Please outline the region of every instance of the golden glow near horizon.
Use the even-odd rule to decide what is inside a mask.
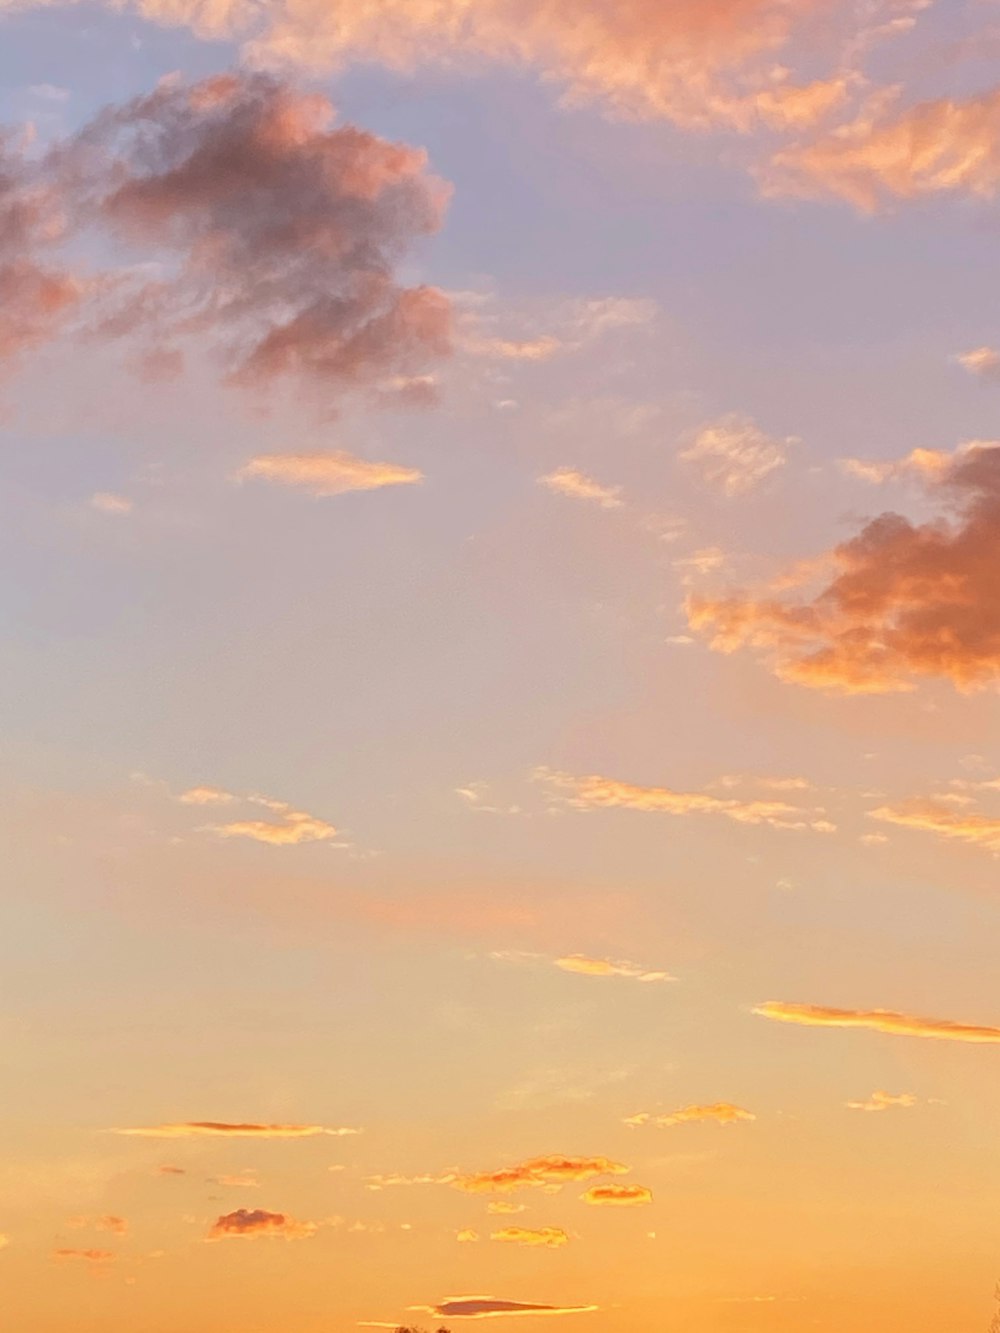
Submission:
[[[0,1325],[14,1333],[339,1333],[357,1327],[458,1331],[481,1319],[616,1333],[987,1333],[996,1281],[1000,1022],[995,943],[1000,922],[1000,429],[1000,81],[991,65],[998,18],[969,0],[0,0],[0,746],[0,954],[4,1096],[0,1122]]]

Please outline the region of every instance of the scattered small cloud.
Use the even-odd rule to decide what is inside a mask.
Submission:
[[[605,509],[613,509],[622,507],[621,487],[604,485],[576,470],[568,467],[563,467],[540,478],[539,483],[554,492],[569,498],[592,502]]]
[[[122,515],[130,513],[134,507],[133,501],[127,497],[109,492],[96,492],[90,498],[91,507],[103,513],[114,515]]]
[[[691,445],[679,455],[681,460],[697,468],[705,482],[731,497],[741,496],[753,490],[771,473],[786,464],[789,449],[800,442],[797,437],[771,437],[761,430],[751,418],[733,412],[705,425],[697,433]]]
[[[231,1213],[219,1216],[205,1239],[212,1241],[230,1238],[246,1238],[250,1239],[279,1237],[289,1241],[312,1238],[318,1230],[318,1224],[311,1222],[300,1222],[285,1214],[271,1212],[261,1209],[249,1210],[241,1208]]]
[[[649,1124],[660,1127],[672,1127],[684,1124],[697,1123],[713,1123],[726,1126],[746,1122],[752,1122],[757,1118],[754,1114],[733,1103],[721,1103],[687,1106],[666,1115],[655,1115],[643,1112],[626,1119],[624,1123],[632,1128]]]
[[[560,1228],[548,1227],[533,1229],[512,1226],[492,1233],[490,1239],[495,1242],[514,1244],[529,1247],[560,1248],[566,1245],[569,1239],[568,1234]]]
[[[323,453],[276,455],[264,455],[253,458],[239,472],[238,479],[259,479],[306,490],[316,497],[327,497],[354,492],[375,490],[394,486],[419,484],[424,475],[417,469],[389,463],[367,461],[344,451]]]
[[[989,346],[981,346],[966,352],[957,354],[954,359],[960,366],[971,374],[984,379],[993,380],[1000,378],[1000,352]]]
[[[119,1135],[161,1139],[172,1139],[210,1137],[254,1138],[259,1139],[293,1139],[327,1135],[338,1137],[359,1134],[361,1129],[333,1128],[316,1125],[214,1122],[186,1122],[148,1127],[122,1128],[111,1131]],[[165,1168],[172,1173],[177,1168]]]
[[[630,962],[594,958],[578,954],[553,959],[554,965],[561,970],[590,977],[621,977],[634,979],[645,983],[671,981],[676,979],[665,972],[647,970],[639,965]]]
[[[578,810],[611,809],[615,808],[677,816],[698,815],[719,815],[742,824],[763,825],[786,830],[810,830],[820,833],[832,833],[836,828],[817,812],[805,810],[780,800],[745,800],[719,797],[709,792],[684,792],[661,787],[644,787],[597,775],[579,777],[541,768],[534,776],[556,791],[570,793],[560,799]]]
[[[652,1191],[646,1187],[638,1185],[605,1184],[591,1187],[580,1197],[587,1205],[624,1207],[645,1205],[653,1202]]]
[[[875,1091],[867,1101],[854,1101],[846,1103],[848,1109],[871,1113],[880,1113],[895,1108],[911,1108],[917,1105],[917,1098],[911,1094],[901,1094],[895,1095],[882,1091]]]
[[[547,1156],[532,1159],[516,1165],[487,1172],[457,1176],[453,1182],[455,1188],[471,1193],[497,1193],[510,1192],[524,1188],[564,1184],[577,1181],[584,1181],[598,1176],[626,1174],[630,1168],[605,1157],[575,1157]]]
[[[753,1008],[753,1013],[771,1020],[804,1026],[865,1029],[886,1034],[978,1044],[1000,1044],[1000,1028],[962,1023],[947,1020],[917,1017],[889,1010],[849,1010],[817,1005],[771,1001]]]

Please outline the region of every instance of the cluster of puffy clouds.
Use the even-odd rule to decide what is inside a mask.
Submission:
[[[899,200],[952,191],[991,197],[1000,183],[1000,152],[997,147],[1000,94],[994,90],[959,98],[922,99],[903,80],[877,85],[865,72],[866,57],[883,40],[906,40],[935,0],[876,0],[861,6],[850,0],[633,0],[628,6],[603,0],[554,0],[544,6],[525,0],[166,0],[133,0],[124,7],[153,22],[186,26],[199,35],[238,42],[248,67],[318,72],[372,61],[395,70],[506,67],[530,70],[559,90],[567,103],[594,102],[616,116],[666,119],[686,129],[721,128],[783,135],[787,142],[767,152],[759,172],[764,192],[839,197],[866,211]],[[72,300],[73,292],[26,273],[24,281],[55,309]],[[34,0],[2,0],[0,11],[24,8]],[[959,8],[952,0],[937,0],[936,8]]]
[[[691,627],[724,653],[747,647],[763,655],[779,677],[812,687],[851,693],[881,693],[911,690],[920,678],[942,677],[964,691],[993,683],[1000,674],[1000,600],[996,597],[995,571],[1000,553],[1000,445],[979,441],[950,456],[922,450],[898,464],[870,469],[869,480],[880,481],[906,470],[924,477],[943,510],[943,517],[919,525],[889,511],[867,523],[857,535],[834,548],[812,566],[828,572],[828,581],[811,596],[792,598],[749,592],[717,597],[693,594],[686,603]]]
[[[225,383],[263,391],[282,382],[304,388],[328,411],[349,390],[404,394],[450,346],[450,302],[436,288],[400,286],[394,269],[415,241],[440,225],[447,189],[427,173],[424,153],[348,126],[338,127],[325,97],[301,93],[268,75],[244,73],[215,77],[190,86],[169,78],[151,93],[100,113],[71,137],[34,154],[30,142],[9,135],[0,141],[0,368],[65,330],[127,345],[130,363],[143,377],[164,378],[181,373],[186,352],[205,350]],[[68,258],[69,250],[95,238],[122,258],[113,267],[88,269]],[[266,459],[250,475],[267,475]]]

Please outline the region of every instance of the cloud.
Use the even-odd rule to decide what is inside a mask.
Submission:
[[[258,478],[291,487],[299,487],[318,497],[326,497],[353,492],[374,490],[392,486],[417,484],[423,480],[423,474],[418,470],[390,463],[366,461],[343,451],[296,455],[266,455],[252,458],[238,474],[241,479]]]
[[[108,1233],[120,1237],[126,1236],[129,1228],[127,1220],[119,1216],[113,1215],[105,1215],[101,1216],[84,1216],[71,1219],[67,1224],[70,1228],[80,1230],[91,1230]]]
[[[865,1029],[887,1034],[977,1044],[1000,1044],[1000,1028],[967,1024],[946,1020],[916,1017],[888,1010],[848,1010],[816,1005],[771,1001],[754,1008],[753,1013],[771,1020],[806,1026]]]
[[[563,1306],[512,1301],[483,1296],[458,1296],[447,1298],[437,1305],[418,1308],[436,1317],[445,1319],[501,1317],[508,1316],[545,1316],[567,1315],[592,1312],[598,1309],[596,1305],[574,1306]],[[373,1326],[394,1328],[398,1326],[378,1324]]]
[[[508,1227],[491,1234],[491,1241],[531,1247],[560,1248],[568,1243],[569,1238],[566,1232],[560,1228],[548,1227],[533,1229],[514,1227]]]
[[[522,1204],[516,1204],[508,1201],[500,1200],[492,1201],[487,1205],[487,1213],[495,1215],[515,1215],[526,1211],[526,1205]]]
[[[924,799],[911,801],[896,805],[883,806],[869,812],[869,817],[895,826],[927,832],[944,839],[965,842],[1000,855],[1000,818],[962,809],[957,811],[945,805],[939,800]]]
[[[654,1202],[652,1191],[646,1187],[638,1185],[622,1185],[609,1184],[590,1187],[580,1198],[587,1204],[597,1206],[638,1206]]]
[[[339,836],[337,829],[325,821],[306,812],[294,810],[284,802],[263,802],[280,817],[280,821],[254,820],[233,821],[222,825],[209,826],[208,830],[224,838],[244,838],[275,847],[298,845],[304,843],[331,841]]]
[[[163,1176],[182,1176],[187,1174],[186,1169],[177,1167],[172,1165],[162,1165],[157,1168],[157,1174]]]
[[[318,1229],[318,1224],[310,1222],[300,1222],[282,1213],[275,1213],[260,1209],[250,1210],[242,1209],[218,1217],[207,1236],[208,1241],[229,1238],[241,1238],[280,1237],[286,1240],[299,1240],[313,1237]]]
[[[539,479],[539,483],[556,493],[571,498],[595,503],[605,509],[621,508],[624,502],[621,498],[621,486],[608,487],[571,468],[561,468]]]
[[[849,475],[872,484],[879,484],[909,476],[914,476],[930,481],[939,480],[951,467],[955,456],[941,451],[918,448],[900,460],[881,462],[851,458],[839,460],[841,468]]]
[[[800,442],[796,437],[774,438],[764,433],[750,418],[733,413],[702,427],[689,447],[680,454],[681,459],[697,467],[705,481],[731,497],[743,495],[755,488],[772,472],[787,463],[787,449]]]
[[[892,1095],[884,1091],[875,1091],[869,1100],[861,1102],[854,1101],[846,1103],[846,1108],[871,1113],[880,1113],[893,1108],[911,1108],[917,1104],[917,1098],[911,1094]]]
[[[956,355],[954,360],[968,372],[984,379],[994,380],[1000,377],[1000,352],[988,346],[979,347]]]
[[[256,59],[324,69],[357,59],[409,70],[417,63],[464,68],[487,61],[533,67],[546,81],[561,84],[571,103],[598,101],[619,114],[645,118],[664,117],[694,129],[720,122],[746,130],[756,123],[779,125],[808,123],[837,104],[846,93],[841,73],[800,84],[781,59],[798,29],[829,6],[810,0],[643,0],[625,6],[604,4],[601,0],[558,0],[543,6],[524,7],[513,0],[388,0],[333,10],[316,0],[286,0],[265,5],[250,48]],[[248,4],[225,8],[224,29],[247,17]],[[163,0],[147,0],[147,12],[161,12],[176,20],[178,7]]]
[[[441,221],[448,191],[427,173],[425,154],[348,126],[333,127],[333,106],[321,95],[302,93],[266,74],[244,72],[213,77],[190,86],[168,77],[151,93],[102,111],[73,136],[30,163],[4,139],[0,147],[0,361],[58,332],[71,308],[92,337],[125,341],[141,373],[178,373],[189,347],[203,360],[206,343],[226,383],[263,392],[282,382],[305,385],[326,410],[353,389],[389,392],[397,381],[408,383],[450,350],[450,308],[443,294],[430,286],[402,287],[393,275],[397,262]],[[72,248],[134,256],[136,262],[80,280],[40,265],[39,252]]]
[[[552,960],[556,967],[567,972],[593,977],[622,977],[635,979],[645,983],[675,980],[666,972],[649,971],[634,963],[593,958],[583,955],[576,954]]]
[[[355,1129],[330,1128],[316,1125],[246,1123],[216,1122],[187,1122],[146,1127],[114,1129],[114,1133],[125,1136],[166,1139],[217,1137],[268,1139],[292,1139],[328,1135],[336,1137],[357,1134],[362,1131]]]
[[[639,786],[596,775],[577,777],[544,769],[535,776],[553,787],[571,793],[564,799],[575,808],[583,810],[620,808],[649,813],[661,813],[676,816],[715,814],[748,825],[768,825],[775,828],[829,832],[834,828],[828,822],[783,801],[769,800],[745,800],[719,797],[706,792],[680,792],[668,788]]]
[[[247,1172],[238,1175],[225,1174],[213,1178],[213,1183],[224,1187],[237,1188],[259,1188],[260,1184],[253,1172]]]
[[[780,679],[840,693],[883,693],[914,689],[914,678],[939,677],[966,691],[992,683],[1000,674],[1000,604],[995,593],[995,571],[1000,560],[1000,448],[994,442],[977,442],[960,450],[932,484],[952,516],[916,526],[900,515],[888,512],[867,523],[858,535],[828,553],[836,572],[833,578],[810,599],[789,601],[743,593],[720,598],[691,595],[687,603],[688,623],[718,651],[729,653],[747,647],[760,651]]]
[[[628,1118],[624,1123],[632,1127],[650,1124],[662,1127],[672,1127],[683,1124],[708,1122],[723,1125],[731,1125],[743,1122],[752,1122],[757,1118],[754,1114],[729,1102],[703,1105],[691,1105],[666,1115],[656,1116],[644,1112]]]
[[[477,1243],[480,1238],[478,1233],[472,1229],[464,1229],[455,1234],[457,1243]]]
[[[898,109],[895,88],[872,97],[855,119],[820,137],[777,151],[762,178],[765,193],[815,197],[830,195],[842,198],[864,212],[874,213],[888,202],[951,193],[984,198],[994,197],[1000,184],[1000,89],[964,100],[941,98]]]
[[[177,798],[182,804],[197,805],[229,804],[235,802],[238,798],[231,793],[218,789],[205,786],[200,786],[185,791]]]
[[[134,507],[133,502],[127,497],[107,492],[97,492],[91,496],[90,502],[91,507],[101,512],[113,515],[123,515],[131,512]]]
[[[577,1157],[547,1156],[533,1159],[517,1165],[488,1172],[456,1176],[453,1182],[454,1187],[469,1193],[511,1192],[522,1188],[583,1181],[599,1176],[626,1174],[630,1168],[604,1157]]]

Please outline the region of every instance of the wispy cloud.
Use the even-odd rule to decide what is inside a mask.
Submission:
[[[756,488],[766,477],[786,463],[788,450],[801,441],[792,436],[781,438],[769,436],[750,418],[734,413],[707,424],[701,428],[688,448],[679,455],[682,460],[697,468],[704,480],[730,497],[741,496]]]
[[[621,487],[605,485],[572,468],[564,467],[540,478],[538,483],[559,494],[571,498],[593,503],[605,509],[615,509],[623,506]]]
[[[881,806],[869,812],[869,817],[884,823],[932,834],[946,840],[962,842],[985,849],[995,854],[1000,854],[1000,818],[969,810],[951,808],[940,799],[910,800],[901,804]]]
[[[305,454],[261,455],[249,460],[238,474],[239,479],[259,479],[306,490],[318,498],[420,483],[424,475],[417,469],[389,463],[364,460],[344,451],[334,452]]]
[[[634,962],[594,957],[582,954],[572,954],[554,957],[526,951],[498,950],[491,954],[492,958],[501,962],[515,964],[544,964],[572,974],[595,978],[625,978],[647,983],[671,982],[677,980],[665,971],[652,970]]]
[[[590,1187],[580,1198],[588,1205],[625,1207],[645,1205],[653,1202],[652,1190],[644,1186],[623,1184],[604,1184]]]
[[[849,1010],[817,1005],[771,1001],[754,1008],[753,1013],[768,1019],[803,1026],[865,1029],[886,1034],[978,1044],[1000,1044],[1000,1027],[968,1024],[947,1020],[918,1017],[888,1010]]]
[[[834,826],[824,817],[779,800],[747,800],[720,797],[709,792],[684,792],[662,787],[641,786],[597,775],[578,777],[542,768],[535,776],[553,789],[569,793],[564,799],[567,804],[582,810],[619,808],[649,813],[661,813],[675,816],[698,815],[719,815],[739,823],[793,830],[809,829],[823,833],[834,832]]]
[[[508,1227],[491,1234],[491,1241],[531,1247],[560,1248],[568,1244],[569,1236],[563,1229],[554,1227],[546,1227],[535,1229],[516,1227]]]
[[[917,1098],[911,1094],[902,1094],[894,1095],[884,1091],[875,1091],[867,1101],[853,1101],[846,1103],[848,1109],[871,1113],[880,1113],[895,1108],[911,1108],[917,1105]]]
[[[423,1312],[442,1319],[473,1319],[493,1317],[518,1316],[531,1317],[569,1315],[593,1312],[600,1308],[595,1305],[567,1306],[502,1300],[487,1296],[455,1296],[446,1298],[437,1305],[413,1307],[415,1311]],[[364,1321],[362,1326],[398,1329],[398,1322],[388,1323],[373,1321]]]
[[[220,1137],[270,1139],[293,1139],[327,1135],[337,1137],[359,1134],[362,1130],[351,1128],[332,1128],[316,1125],[253,1123],[213,1122],[209,1121],[166,1124],[158,1126],[114,1129],[114,1133],[127,1136],[162,1139],[174,1139],[208,1137]]]
[[[724,1102],[712,1104],[690,1105],[665,1115],[654,1115],[645,1111],[626,1119],[624,1123],[632,1128],[649,1124],[660,1127],[672,1127],[685,1124],[706,1122],[727,1125],[755,1121],[756,1115],[734,1104]]]
[[[453,1183],[456,1188],[471,1193],[509,1192],[529,1187],[563,1184],[576,1181],[583,1181],[603,1175],[626,1174],[630,1168],[605,1157],[578,1157],[546,1156],[532,1159],[516,1165],[486,1172],[457,1176]]]

